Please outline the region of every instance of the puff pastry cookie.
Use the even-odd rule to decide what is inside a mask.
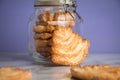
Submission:
[[[32,76],[32,72],[22,69],[18,68],[6,67],[2,68],[0,68],[0,80],[31,80]]]
[[[53,17],[49,11],[48,11],[44,12],[44,13],[39,15],[38,17],[39,21],[44,21],[44,22],[48,21],[52,21],[53,19]]]
[[[39,40],[35,40],[35,42],[36,48],[40,46],[44,47],[47,46],[51,46],[52,44],[51,45],[51,40],[43,40],[37,39]]]
[[[48,23],[43,21],[37,21],[36,24],[36,26],[40,25],[44,26],[48,26]]]
[[[73,66],[71,69],[71,73],[73,77],[81,80],[120,80],[120,67],[117,67],[113,66],[115,67],[108,65],[104,65],[102,66],[98,65],[95,65],[91,66],[82,66],[84,67],[80,66]]]
[[[88,40],[87,39],[83,39],[82,41],[82,39],[79,35],[78,37],[78,34],[74,32],[71,31],[73,30],[69,27],[59,27],[58,29],[54,31],[52,41],[52,50],[51,55],[52,53],[51,57],[51,61],[56,64],[63,65],[76,65],[80,63],[85,59],[88,54],[88,49],[90,44]]]
[[[45,57],[49,57],[51,54],[51,47],[45,46],[46,47],[42,46],[38,46],[37,48],[36,46],[36,50],[41,56]]]
[[[46,40],[52,38],[52,34],[50,33],[35,33],[34,38],[35,39],[41,39]]]
[[[38,25],[33,27],[33,31],[38,33],[49,32],[53,32],[55,30],[55,26],[46,26]]]

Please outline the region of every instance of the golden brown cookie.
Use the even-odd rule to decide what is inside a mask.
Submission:
[[[85,45],[78,53],[74,53],[76,54],[72,56],[72,54],[68,54],[68,55],[67,57],[67,53],[66,51],[66,55],[62,55],[64,54],[60,55],[62,54],[53,54],[54,52],[52,49],[51,61],[56,64],[61,65],[78,65],[79,64],[87,57],[88,53],[88,47],[86,45],[90,44],[89,43],[87,40],[86,43],[82,43]],[[73,49],[73,51],[74,51],[74,50]]]
[[[51,46],[51,40],[45,40],[37,39],[36,41],[35,39],[35,44],[36,48],[39,48],[40,46],[45,47],[47,46]]]
[[[52,39],[52,48],[51,48],[52,50],[51,55],[52,53],[51,57],[51,61],[56,64],[63,65],[76,65],[80,63],[85,59],[88,54],[88,50],[90,43],[87,39],[83,39],[82,41],[82,39],[79,35],[78,37],[78,34],[74,32],[71,31],[73,30],[69,27],[59,27],[58,29],[54,31]]]
[[[52,32],[56,29],[55,26],[46,26],[38,25],[33,27],[33,31],[37,33],[50,32]]]
[[[48,21],[52,21],[53,19],[53,17],[49,11],[45,11],[45,12],[39,15],[38,18],[40,21],[44,21],[44,22]]]
[[[2,68],[0,68],[0,80],[31,80],[32,76],[32,72],[22,69],[18,68],[6,67]]]
[[[52,38],[52,33],[35,33],[34,38],[35,39],[45,39],[43,40],[48,39]]]
[[[46,22],[41,21],[37,21],[36,24],[37,27],[39,25],[44,26],[48,26],[48,23]]]
[[[51,47],[45,46],[38,46],[37,45],[36,50],[41,56],[45,57],[49,57],[51,54]]]
[[[36,50],[39,52],[51,52],[51,47],[47,46],[38,46],[40,47],[36,47]]]
[[[96,65],[92,65],[94,66],[82,66],[84,67],[80,66],[73,66],[71,69],[71,73],[73,77],[81,80],[119,80],[120,78],[120,67],[111,66],[107,65],[102,66]]]

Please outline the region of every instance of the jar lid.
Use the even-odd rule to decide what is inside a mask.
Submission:
[[[37,6],[64,6],[62,5],[66,4],[72,5],[72,0],[33,0],[35,1],[34,4],[35,8]]]

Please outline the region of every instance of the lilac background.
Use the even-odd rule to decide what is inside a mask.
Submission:
[[[88,38],[90,40],[91,44],[90,49],[90,53],[107,53],[105,52],[112,53],[120,53],[120,0],[77,0],[78,6],[78,11],[84,20],[83,27],[84,37]],[[0,0],[0,52],[14,52],[18,53],[22,52],[23,53],[28,51],[27,44],[28,46],[27,39],[28,29],[27,24],[29,16],[33,13],[34,9],[33,5],[34,1],[32,0]]]

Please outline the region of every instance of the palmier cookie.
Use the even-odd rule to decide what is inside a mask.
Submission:
[[[28,70],[18,68],[8,67],[2,67],[4,68],[0,68],[0,80],[31,80],[32,76],[32,72],[30,71],[26,71]]]
[[[48,21],[52,21],[53,19],[53,17],[49,11],[47,11],[43,13],[38,16],[39,21],[44,21],[44,22]]]
[[[37,21],[36,24],[37,27],[39,25],[44,26],[48,26],[48,23],[46,22],[41,21]]]
[[[46,47],[40,46],[36,48],[36,50],[41,56],[45,57],[49,57],[51,54],[51,47]]]
[[[71,69],[71,71],[72,77],[82,80],[119,80],[120,78],[120,67],[118,67],[107,65],[99,66],[101,65],[88,65],[86,66],[73,66]]]
[[[40,46],[36,48],[36,51],[39,52],[51,52],[51,47],[45,46]]]
[[[44,40],[52,38],[52,33],[35,33],[34,35],[34,39],[44,39]]]
[[[77,50],[70,51],[72,52],[71,53],[74,53],[75,51],[75,55],[73,54],[68,54],[68,55],[67,57],[67,53],[70,53],[70,52],[67,52],[66,51],[66,55],[62,55],[64,54],[61,55],[61,51],[62,52],[64,52],[64,50],[60,51],[61,49],[60,50],[59,49],[60,53],[56,53],[58,54],[54,53],[53,49],[51,55],[51,60],[54,64],[63,65],[67,65],[68,66],[73,65],[77,65],[83,62],[87,56],[88,54],[89,41],[87,40],[83,41],[84,42],[77,44],[82,46],[79,47],[81,48],[78,47],[79,51],[78,53]],[[64,48],[66,48],[65,46]]]
[[[56,64],[63,65],[75,65],[79,64],[85,59],[88,54],[88,49],[90,44],[89,40],[85,39],[82,39],[82,37],[78,36],[78,34],[74,32],[71,31],[73,30],[69,27],[59,27],[58,29],[54,31],[52,39],[52,48],[51,48],[52,50],[51,55],[52,53],[51,57],[51,61]]]
[[[46,26],[38,25],[33,27],[33,31],[39,33],[48,32],[52,32],[56,29],[55,26]]]
[[[37,39],[36,41],[35,39],[35,44],[36,48],[39,48],[41,46],[45,46],[43,47],[50,46],[51,46],[51,40],[45,40]]]

